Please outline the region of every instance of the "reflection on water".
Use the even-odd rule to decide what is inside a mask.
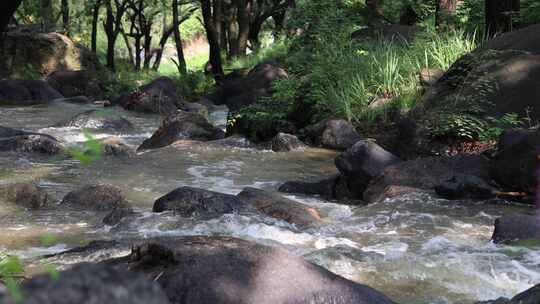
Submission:
[[[490,244],[493,220],[509,207],[462,204],[436,199],[426,194],[407,195],[362,208],[339,205],[313,198],[289,197],[319,209],[324,220],[320,226],[300,229],[284,222],[258,215],[228,215],[205,221],[179,218],[170,213],[154,214],[150,212],[156,198],[180,186],[192,186],[234,194],[249,186],[273,190],[283,181],[336,172],[333,163],[334,153],[323,150],[279,154],[270,152],[226,147],[214,144],[184,142],[171,147],[143,153],[130,159],[107,157],[86,167],[64,157],[23,156],[12,153],[0,153],[0,185],[32,180],[45,187],[57,203],[68,192],[82,185],[93,183],[111,184],[120,187],[140,216],[112,228],[101,225],[102,213],[66,210],[54,204],[43,210],[29,212],[7,205],[0,196],[0,248],[28,258],[59,251],[96,239],[169,235],[229,235],[285,248],[350,279],[376,287],[401,303],[465,303],[513,295],[540,281],[540,248],[513,248]],[[54,104],[49,106],[0,109],[0,125],[49,133],[71,146],[85,140],[80,129],[49,127],[93,106]],[[131,120],[138,129],[131,134],[119,134],[129,145],[137,146],[159,125],[159,117],[134,114],[115,109],[107,110]],[[54,234],[60,243],[51,247],[43,247],[39,238],[44,234]],[[223,124],[226,112],[213,112],[211,118],[215,124]],[[96,132],[96,137],[103,138],[112,135]]]

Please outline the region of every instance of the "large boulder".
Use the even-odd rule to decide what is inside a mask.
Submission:
[[[202,116],[198,114],[181,111],[178,111],[166,117],[159,128],[152,136],[152,137],[144,141],[138,150],[144,150],[160,148],[167,146],[179,140],[192,140],[209,141],[224,138],[224,132],[211,124]]]
[[[0,194],[4,195],[7,201],[19,206],[29,209],[38,209],[45,206],[50,199],[48,193],[43,189],[32,183],[19,183],[17,184],[11,185],[5,188],[1,189]]]
[[[417,159],[398,163],[389,166],[384,169],[379,176],[374,178],[370,183],[364,192],[363,197],[367,202],[376,202],[381,200],[387,198],[386,194],[393,193],[404,194],[410,192],[415,192],[420,190],[433,191],[435,187],[440,185],[451,179],[457,175],[469,175],[479,177],[485,181],[490,180],[489,173],[489,162],[486,157],[477,155],[460,155],[452,157],[430,157]],[[394,189],[390,191],[393,186]]]
[[[124,269],[111,267],[104,265],[80,264],[71,269],[59,273],[57,278],[48,274],[42,274],[25,281],[20,287],[20,291],[24,297],[23,303],[28,304],[71,304],[75,303],[86,304],[106,303],[115,304],[145,304],[149,303],[162,304],[170,303],[163,289],[156,283],[142,274],[128,271]],[[3,300],[0,295],[0,302],[7,304],[20,303],[8,298]]]
[[[306,127],[303,131],[306,138],[309,143],[331,149],[342,150],[346,150],[362,139],[352,124],[342,119],[332,119],[330,120],[325,120],[314,125]]]
[[[434,187],[435,192],[441,197],[450,200],[465,199],[484,200],[493,198],[497,195],[497,190],[482,179],[476,176],[457,174],[450,179]]]
[[[130,256],[107,261],[110,264],[127,267],[131,270],[143,272],[162,286],[171,303],[184,304],[297,304],[324,304],[328,303],[345,304],[393,304],[392,300],[370,287],[353,282],[336,275],[321,267],[308,262],[281,249],[266,246],[247,241],[226,237],[187,236],[187,237],[153,239],[135,244]]]
[[[62,199],[61,205],[69,206],[74,208],[92,211],[109,211],[121,208],[127,208],[128,204],[119,188],[107,185],[91,185],[89,186],[85,186],[79,189],[70,192]]]
[[[413,135],[400,132],[399,137],[412,137],[408,139],[410,149],[417,150],[419,154],[440,154],[449,155],[451,143],[481,139],[491,128],[507,128],[502,118],[508,114],[515,114],[520,118],[527,118],[535,121],[540,119],[540,108],[537,103],[540,92],[540,54],[526,52],[537,48],[535,40],[526,36],[519,38],[513,34],[505,34],[488,43],[486,47],[479,48],[457,60],[441,78],[428,90],[421,100],[412,110],[409,116],[415,123]],[[441,142],[445,144],[434,145]]]
[[[162,76],[130,93],[119,97],[114,103],[123,107],[124,109],[138,112],[149,113],[170,114],[175,112],[184,102],[177,94],[175,82],[170,78]]]
[[[362,199],[364,191],[372,179],[380,175],[386,167],[399,163],[401,160],[372,141],[368,140],[362,140],[334,159],[336,166],[346,181],[347,187],[354,198]]]
[[[305,227],[316,224],[321,220],[320,216],[317,210],[305,205],[286,198],[276,194],[259,189],[251,188],[246,188],[236,196],[250,206],[262,213],[274,218],[280,219],[300,227]]]
[[[153,212],[173,211],[178,214],[184,217],[195,217],[210,218],[219,216],[230,213],[237,213],[248,209],[247,204],[235,196],[211,191],[207,190],[189,187],[181,187],[161,197],[155,201],[153,208]]]
[[[225,78],[223,82],[216,92],[208,97],[212,102],[218,105],[226,105],[231,111],[235,111],[245,106],[253,104],[260,98],[270,96],[272,82],[276,80],[286,78],[288,75],[286,71],[276,65],[267,63],[256,65],[245,77],[239,76]]]
[[[103,130],[124,133],[135,129],[132,123],[126,119],[115,114],[104,111],[93,110],[89,110],[79,114],[65,122],[59,124],[56,126],[67,127],[71,127],[85,129]]]
[[[46,81],[54,88],[66,97],[72,97],[85,96],[92,100],[102,100],[104,97],[104,86],[96,72],[87,70],[82,70],[78,71],[56,71],[46,77]]]
[[[94,53],[81,46],[76,44],[66,36],[56,32],[48,33],[37,32],[23,27],[7,33],[4,40],[2,52],[3,56],[0,59],[0,70],[4,71],[8,76],[25,77],[29,68],[42,75],[46,75],[56,71],[97,70],[100,66],[99,61]]]
[[[540,161],[539,157],[540,151],[540,129],[533,132],[526,134],[518,139],[516,143],[508,145],[494,157],[491,163],[491,171],[493,179],[503,186],[513,190],[531,192],[535,192],[538,184],[538,176]]]
[[[0,151],[12,151],[47,154],[57,154],[63,151],[64,149],[63,145],[57,140],[54,137],[44,134],[28,132],[0,126]]]
[[[325,198],[336,198],[335,189],[336,185],[340,176],[339,174],[335,174],[331,176],[327,176],[313,180],[307,181],[288,181],[282,184],[278,189],[280,192],[297,194],[314,195],[318,195]]]
[[[483,48],[487,49],[498,50],[518,50],[528,52],[534,54],[540,54],[540,43],[537,38],[540,36],[540,24],[536,24],[524,28],[509,32],[499,35],[492,39],[488,41],[484,44]]]
[[[41,80],[0,80],[0,105],[31,105],[49,102],[58,99],[63,98],[63,96],[46,82]]]
[[[290,134],[282,133],[278,133],[274,138],[271,143],[271,147],[274,152],[286,152],[298,150],[303,150],[308,147],[295,136]]]
[[[540,241],[540,217],[531,215],[513,215],[509,216],[506,216],[496,219],[495,224],[495,228],[492,239],[495,243],[511,243],[519,241],[524,241],[531,240]]]

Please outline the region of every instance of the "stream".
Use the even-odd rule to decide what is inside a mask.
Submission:
[[[35,182],[46,189],[58,204],[66,193],[84,185],[102,183],[120,187],[132,206],[142,214],[136,220],[113,227],[104,226],[101,222],[104,215],[93,212],[66,210],[54,203],[42,210],[26,211],[9,205],[0,196],[0,249],[30,261],[41,255],[59,252],[98,239],[184,235],[228,235],[286,249],[347,278],[378,289],[399,303],[465,303],[512,296],[540,282],[540,248],[512,247],[490,243],[495,218],[518,207],[441,200],[424,193],[410,194],[365,207],[345,206],[315,198],[287,196],[320,210],[324,223],[317,227],[299,229],[285,222],[257,215],[227,215],[206,221],[181,218],[170,213],[152,214],[152,205],[157,198],[181,186],[192,186],[235,195],[248,186],[274,191],[282,182],[335,173],[334,159],[336,152],[319,149],[310,149],[300,152],[279,153],[196,142],[183,142],[162,149],[146,152],[131,158],[105,156],[86,167],[64,156],[23,155],[10,152],[0,152],[0,186],[21,182]],[[86,140],[81,129],[49,127],[97,106],[54,103],[44,106],[0,108],[0,125],[51,134],[68,146],[79,146]],[[159,116],[130,113],[114,107],[104,111],[125,117],[138,128],[135,132],[120,135],[92,132],[96,138],[120,137],[128,144],[137,146],[159,126]],[[224,125],[227,113],[224,109],[211,113],[210,120],[217,125]],[[54,235],[57,243],[46,247],[41,240],[44,235]]]

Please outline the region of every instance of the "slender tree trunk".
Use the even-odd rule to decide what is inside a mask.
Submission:
[[[212,5],[211,0],[201,0],[201,5],[205,29],[206,29],[207,37],[210,47],[210,51],[209,60],[211,65],[211,69],[215,79],[217,83],[220,83],[224,73],[222,65],[220,41],[218,32],[216,30],[215,25],[216,13],[219,13],[219,11],[212,12]],[[213,0],[216,2],[220,2],[223,0]]]
[[[518,19],[516,15],[519,15],[520,9],[520,0],[485,0],[486,29],[486,33],[488,37],[492,37],[499,33],[507,32],[512,30],[515,22],[514,21]]]
[[[91,37],[91,48],[92,52],[96,53],[97,51],[97,32],[98,28],[99,12],[102,2],[102,0],[96,0],[93,9]]]
[[[124,40],[126,47],[126,48],[128,51],[128,57],[130,62],[134,67],[136,66],[135,61],[133,49],[129,40],[128,36],[122,28],[121,33],[121,34]]]
[[[107,38],[107,48],[106,61],[106,65],[110,70],[115,71],[115,44],[117,36],[115,33],[115,22],[114,15],[112,7],[111,0],[107,0],[106,5],[106,20],[104,25]]]
[[[66,34],[67,35],[69,36],[70,34],[70,11],[69,0],[61,0],[61,5],[62,23],[63,27]]]
[[[152,69],[156,71],[159,69],[161,63],[164,50],[167,42],[174,30],[174,24],[168,27],[164,27],[162,36],[159,43],[159,48],[156,53],[156,58],[153,65]]]
[[[172,29],[173,27],[174,38],[177,54],[177,65],[179,73],[183,75],[187,74],[187,66],[183,50],[183,46],[180,29],[179,10],[178,0],[173,0],[172,6],[173,16],[173,24]],[[205,24],[207,19],[205,18]]]
[[[249,34],[249,38],[253,51],[257,52],[260,49],[261,45],[259,37],[262,29],[262,27],[266,19],[265,17],[258,17],[251,25]]]
[[[151,46],[152,41],[151,30],[152,29],[150,29],[145,30],[145,31],[143,47],[144,49],[144,64],[143,69],[147,70],[150,69],[150,65],[153,54]]]
[[[453,21],[457,7],[458,0],[437,0],[436,15],[436,26],[443,28],[453,27]]]
[[[53,24],[53,20],[52,1],[50,0],[41,0],[41,5],[40,12],[42,20],[42,25],[43,29],[47,31],[50,30]]]
[[[213,22],[218,42],[220,46],[221,48],[222,46],[221,41],[222,43],[223,29],[223,0],[213,0]]]
[[[236,45],[237,51],[237,56],[244,57],[247,55],[247,46],[250,34],[250,20],[252,5],[252,0],[237,0],[238,8],[237,7],[238,13],[237,17],[238,25],[238,30],[237,47]]]

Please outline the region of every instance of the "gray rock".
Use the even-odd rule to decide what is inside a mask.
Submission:
[[[106,303],[111,304],[166,304],[170,303],[163,289],[156,283],[142,274],[103,265],[80,264],[71,269],[59,273],[58,279],[53,278],[48,274],[39,275],[24,282],[20,288],[23,295],[25,304],[71,304],[75,303],[86,304]],[[7,299],[1,303],[14,304],[13,300]]]
[[[524,215],[513,215],[511,216],[504,216],[495,220],[495,228],[492,239],[495,243],[505,243],[510,244],[518,241],[529,240],[535,240],[540,241],[540,219],[538,216]]]
[[[295,136],[290,134],[280,133],[273,138],[271,145],[274,152],[286,152],[304,149],[308,147]]]
[[[198,114],[181,111],[177,111],[164,119],[160,127],[152,136],[152,137],[144,141],[138,149],[139,151],[164,147],[169,145],[179,140],[194,140],[207,141],[221,139],[225,136],[224,132],[210,124],[204,117]]]
[[[435,192],[443,198],[451,200],[462,199],[469,199],[484,200],[496,197],[497,190],[480,178],[475,176],[458,174],[441,184],[435,186]]]
[[[113,103],[118,104],[127,110],[146,113],[155,113],[167,115],[175,112],[184,102],[177,94],[176,90],[176,86],[173,80],[164,76],[154,80],[150,83],[139,88],[133,92],[120,97]]]
[[[346,150],[362,139],[352,124],[344,120],[338,119],[332,120],[325,120],[314,125],[307,127],[303,130],[308,141],[316,145],[331,149],[342,150]]]
[[[335,160],[336,166],[343,176],[346,181],[348,188],[353,196],[353,198],[357,198],[362,199],[364,191],[372,179],[380,175],[387,166],[398,164],[401,160],[372,141],[368,140],[363,140],[358,142],[345,152],[338,156]]]
[[[321,219],[317,210],[306,205],[299,203],[276,194],[259,189],[251,188],[247,187],[237,195],[238,198],[253,208],[268,216],[279,219],[298,226],[299,227],[307,227],[319,223]]]
[[[126,119],[115,114],[104,111],[93,110],[89,110],[79,114],[67,121],[59,124],[56,126],[68,127],[72,127],[86,129],[104,130],[122,133],[134,130],[134,127],[132,123]]]
[[[128,204],[119,188],[107,185],[92,185],[88,186],[85,186],[77,190],[75,190],[67,194],[62,200],[61,205],[64,205],[76,208],[93,211],[109,211],[120,208],[127,208]]]
[[[235,196],[191,187],[181,187],[161,197],[155,201],[153,208],[153,212],[162,212],[171,210],[184,217],[197,217],[208,218],[217,217],[229,213],[237,213],[242,211],[248,209],[248,205]]]
[[[6,197],[8,202],[11,202],[19,206],[29,209],[38,209],[42,207],[46,206],[50,199],[46,191],[32,183],[19,183],[7,187],[4,189],[2,191]]]
[[[62,144],[52,136],[44,134],[28,132],[0,126],[0,151],[13,151],[29,153],[39,153],[51,155],[61,153],[64,149]]]

